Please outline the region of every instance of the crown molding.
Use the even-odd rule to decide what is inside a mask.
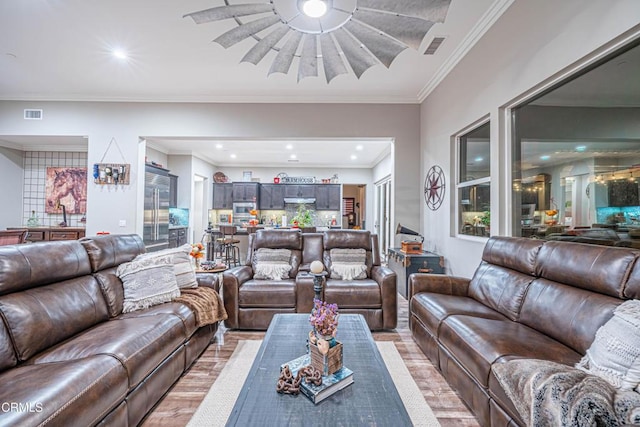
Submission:
[[[505,12],[515,0],[496,0],[447,59],[428,82],[417,95],[418,101],[421,104],[429,95],[446,77],[460,61]]]

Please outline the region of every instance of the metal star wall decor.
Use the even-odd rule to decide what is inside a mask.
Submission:
[[[424,193],[425,203],[427,204],[428,208],[434,211],[440,207],[444,199],[446,185],[445,182],[445,176],[442,170],[439,166],[435,165],[430,168],[425,178],[424,189]]]
[[[223,0],[225,5],[187,14],[197,24],[232,19],[239,25],[213,40],[226,48],[252,37],[257,42],[240,61],[257,65],[272,50],[277,52],[268,73],[289,73],[294,59],[298,59],[298,82],[304,78],[318,75],[318,66],[321,61],[328,84],[337,75],[349,73],[347,63],[358,79],[372,66],[382,64],[388,68],[399,54],[409,47],[417,50],[425,36],[435,23],[444,22],[451,0],[274,0],[251,3],[230,4],[235,0]]]

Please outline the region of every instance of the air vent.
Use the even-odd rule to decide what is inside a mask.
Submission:
[[[426,55],[434,55],[437,49],[438,49],[445,39],[445,37],[434,37],[434,38],[427,48],[424,53]]]
[[[287,161],[291,163],[297,163],[300,161],[297,159],[288,159]]]
[[[24,119],[27,120],[42,120],[43,114],[43,110],[41,109],[25,109],[24,112]]]

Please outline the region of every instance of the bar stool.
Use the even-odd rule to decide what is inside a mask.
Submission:
[[[229,266],[236,266],[240,264],[240,250],[238,245],[241,241],[235,237],[237,230],[237,226],[220,226],[220,230],[222,237],[218,239],[219,246],[221,251],[223,261]]]

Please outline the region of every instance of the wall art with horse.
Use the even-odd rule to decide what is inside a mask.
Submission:
[[[87,168],[61,167],[47,167],[46,172],[45,197],[45,212],[53,214],[60,213],[60,205],[65,205],[67,213],[74,214],[82,214],[86,213],[87,186]]]

